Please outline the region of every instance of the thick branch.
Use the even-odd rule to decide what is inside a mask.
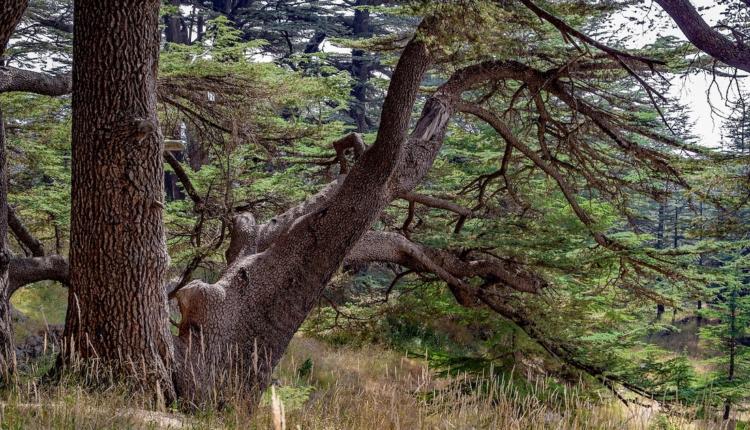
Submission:
[[[379,231],[369,231],[354,247],[347,256],[345,264],[373,262],[392,262],[419,272],[433,272],[455,289],[463,290],[464,294],[473,295],[468,289],[467,281],[472,278],[481,278],[487,283],[500,285],[518,291],[528,293],[539,293],[548,283],[540,276],[531,272],[521,265],[512,261],[493,258],[475,258],[463,259],[449,251],[424,246],[411,241],[399,234]]]
[[[0,93],[5,92],[30,92],[42,95],[53,96],[59,96],[69,94],[72,90],[72,80],[71,75],[52,75],[44,73],[19,69],[11,67],[0,67]]]
[[[72,34],[74,27],[73,23],[69,21],[66,17],[62,16],[54,18],[46,17],[36,14],[32,14],[31,18],[38,23],[43,26],[54,29],[60,31],[64,33],[68,33]]]
[[[35,237],[32,234],[20,220],[14,210],[8,205],[8,219],[9,227],[16,239],[29,249],[34,257],[41,257],[45,255],[45,251],[42,243]]]
[[[61,282],[65,284],[69,283],[69,265],[65,258],[58,255],[51,255],[44,257],[16,258],[11,258],[9,268],[9,296],[19,288],[32,283],[47,280],[52,280]]]
[[[690,42],[694,44],[697,48],[728,65],[750,73],[750,48],[740,40],[733,42],[716,30],[709,26],[689,0],[655,0],[659,5],[667,12]]]

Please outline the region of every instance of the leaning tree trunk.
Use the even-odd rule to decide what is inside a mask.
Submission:
[[[159,0],[122,0],[116,1],[78,0],[75,9],[73,93],[72,190],[70,263],[70,288],[66,321],[64,363],[71,364],[74,359],[83,363],[97,362],[117,376],[148,382],[148,390],[157,385],[169,395],[172,391],[171,372],[172,350],[165,293],[163,287],[168,262],[163,221],[163,147],[156,115],[156,84],[159,48]]]
[[[175,345],[179,371],[176,385],[181,396],[196,403],[211,401],[214,394],[224,397],[233,389],[254,404],[269,381],[271,372],[281,357],[292,337],[316,303],[325,286],[348,252],[369,228],[392,198],[390,187],[393,174],[401,164],[410,116],[423,75],[431,63],[432,58],[426,43],[415,39],[407,45],[394,72],[383,108],[382,121],[388,127],[381,127],[374,145],[362,155],[353,169],[339,185],[329,188],[335,194],[329,199],[322,195],[320,204],[312,202],[314,209],[302,216],[264,250],[257,245],[265,239],[259,236],[252,217],[239,218],[244,225],[235,225],[233,236],[243,236],[246,241],[243,251],[230,246],[230,264],[225,274],[214,284],[195,281],[176,293],[181,312],[180,335]],[[434,130],[418,128],[417,135],[432,136]],[[438,115],[443,126],[449,115]],[[277,225],[285,222],[281,219],[271,224]]]
[[[6,381],[14,366],[14,355],[15,351],[11,321],[10,305],[9,300],[10,296],[8,276],[8,271],[10,259],[6,241],[8,228],[7,205],[7,180],[6,151],[4,127],[4,120],[0,111],[0,382]],[[6,0],[0,8],[0,65],[2,65],[2,56],[12,33],[22,16],[28,4],[28,0]]]

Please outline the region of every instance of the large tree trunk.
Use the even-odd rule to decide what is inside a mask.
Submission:
[[[156,115],[156,84],[159,48],[159,0],[126,0],[103,2],[92,0],[76,1],[75,14],[73,94],[72,191],[70,269],[70,289],[65,329],[65,363],[70,364],[74,358],[84,363],[98,362],[119,377],[136,378],[147,390],[158,386],[171,395],[172,346],[163,284],[168,263],[163,222],[163,147]]]
[[[232,262],[220,280],[214,284],[195,281],[176,293],[182,316],[176,348],[179,368],[177,384],[179,395],[197,403],[210,402],[215,392],[224,397],[228,389],[246,397],[252,405],[269,382],[271,372],[281,357],[292,337],[316,303],[325,286],[348,252],[368,229],[391,199],[391,181],[394,172],[400,165],[412,108],[423,75],[431,63],[431,56],[425,43],[415,39],[406,48],[394,73],[383,108],[383,122],[390,126],[380,128],[376,141],[370,149],[364,153],[350,173],[338,185],[330,187],[333,197],[320,196],[321,203],[313,202],[310,210],[297,219],[264,250],[257,247],[255,240],[259,240],[252,217],[242,217],[242,233],[232,237],[245,237],[244,251],[230,246]],[[428,140],[432,138],[434,130],[418,126],[416,134]],[[441,130],[450,115],[435,115],[441,123]],[[273,226],[284,222],[283,216],[278,222],[272,221]]]
[[[8,228],[7,205],[7,184],[6,151],[4,125],[4,119],[0,110],[0,383],[7,380],[14,367],[14,361],[15,348],[14,344],[9,300],[10,296],[8,274],[8,270],[10,259],[6,240]],[[0,60],[12,33],[28,5],[28,0],[7,0],[0,9]],[[4,62],[0,61],[0,66]]]
[[[10,293],[8,275],[8,269],[10,260],[6,240],[8,227],[7,218],[7,184],[6,151],[3,116],[0,110],[0,381],[5,381],[14,368],[14,356],[15,350],[11,320]]]

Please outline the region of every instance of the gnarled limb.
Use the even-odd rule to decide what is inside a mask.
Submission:
[[[471,255],[463,258],[453,252],[429,247],[413,242],[399,234],[379,231],[370,231],[354,246],[345,259],[344,264],[375,262],[388,262],[395,263],[417,272],[432,272],[448,283],[455,295],[458,290],[461,294],[456,296],[462,304],[469,304],[474,293],[467,284],[471,278],[478,278],[489,284],[495,284],[525,293],[538,293],[548,285],[544,278],[530,271],[522,265],[511,260],[506,260],[485,256],[474,258]]]
[[[718,60],[728,65],[750,73],[750,47],[741,40],[732,41],[709,25],[701,16],[689,0],[655,0],[659,5],[667,12],[690,42],[698,48]]]
[[[340,174],[344,174],[348,173],[349,169],[345,154],[348,149],[352,149],[356,161],[364,152],[366,150],[366,146],[359,133],[352,133],[338,140],[333,143],[333,146],[336,152],[336,158],[340,165]]]
[[[180,335],[175,344],[180,369],[176,384],[181,395],[196,402],[204,402],[212,394],[205,389],[231,375],[238,375],[244,383],[238,388],[255,399],[267,384],[271,371],[280,358],[288,343],[318,299],[325,286],[348,252],[390,201],[389,182],[401,160],[411,113],[422,77],[432,62],[430,51],[425,41],[415,38],[406,47],[394,72],[383,107],[380,130],[374,144],[363,154],[350,173],[342,180],[337,192],[323,205],[314,202],[301,209],[316,207],[304,216],[290,220],[290,225],[265,251],[235,261],[216,284],[193,282],[176,294],[183,318],[180,325]],[[440,128],[427,129],[417,127],[418,136],[429,141]]]
[[[64,257],[57,255],[49,255],[51,256],[29,257],[14,257],[10,259],[9,270],[9,296],[22,287],[29,284],[45,280],[52,280],[61,282],[65,284],[69,283],[69,266],[67,261]]]

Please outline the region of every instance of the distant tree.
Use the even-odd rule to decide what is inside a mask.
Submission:
[[[750,106],[747,105],[747,94],[739,94],[737,98],[731,105],[731,110],[730,114],[722,126],[723,137],[728,150],[735,154],[742,155],[750,154]]]

